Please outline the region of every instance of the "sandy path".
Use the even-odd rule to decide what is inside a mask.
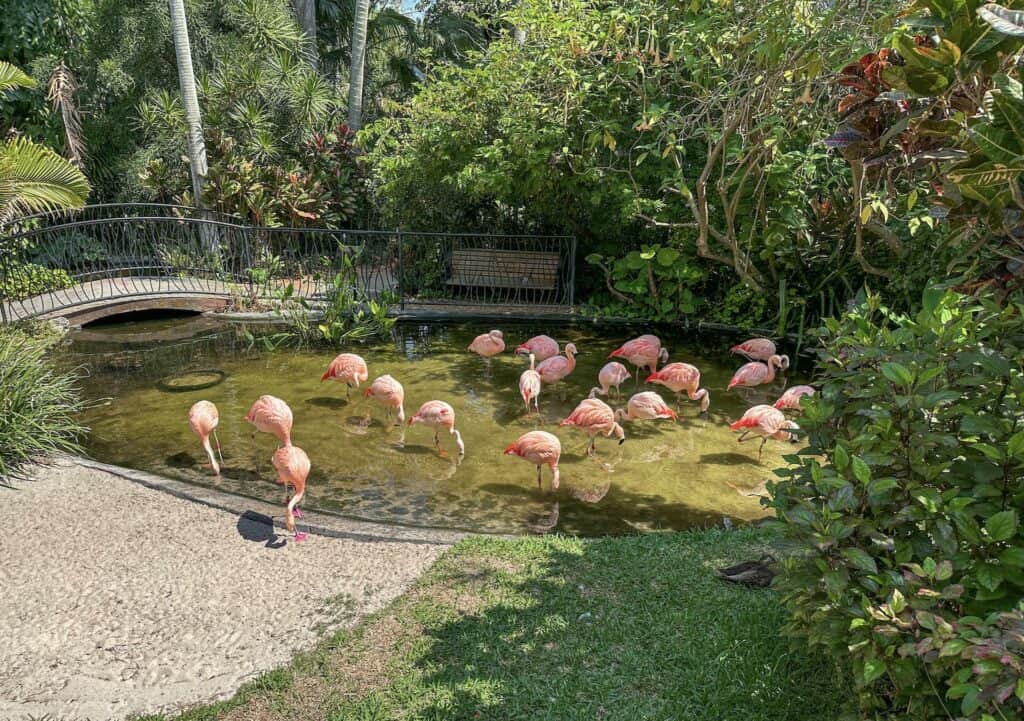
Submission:
[[[37,481],[18,484],[15,490],[0,487],[0,719],[19,719],[50,714],[62,719],[120,719],[135,714],[179,707],[228,695],[245,680],[288,661],[295,650],[313,645],[324,627],[352,623],[360,615],[378,609],[398,594],[446,548],[445,544],[358,540],[311,536],[300,546],[284,539],[262,523],[153,490],[107,473],[72,464],[40,470]]]

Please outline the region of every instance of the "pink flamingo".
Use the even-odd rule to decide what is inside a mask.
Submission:
[[[335,380],[346,383],[347,399],[350,395],[352,387],[358,388],[361,382],[365,382],[368,378],[368,369],[365,360],[357,354],[343,353],[335,357],[322,377],[321,382],[328,380]]]
[[[621,426],[616,422],[615,413],[607,404],[596,398],[583,399],[569,416],[561,422],[560,426],[576,427],[588,434],[590,441],[586,454],[591,457],[595,452],[596,436],[600,433],[610,437],[614,434],[619,440],[620,445],[625,439],[625,433]]]
[[[561,452],[561,444],[558,438],[552,434],[544,431],[531,431],[520,436],[518,440],[506,447],[504,454],[517,456],[528,461],[536,466],[538,487],[541,488],[542,478],[542,466],[547,465],[551,469],[552,475],[551,489],[556,491],[559,486],[560,477],[558,465]]]
[[[779,399],[775,402],[774,407],[780,410],[801,410],[800,400],[802,397],[815,395],[816,391],[813,387],[806,385],[798,385],[787,389]]]
[[[637,367],[638,371],[640,367],[648,368],[652,374],[656,371],[658,361],[666,362],[668,358],[668,351],[662,347],[660,339],[656,336],[648,334],[638,337],[626,343],[611,353],[610,358],[622,357]]]
[[[189,424],[193,432],[198,436],[209,459],[211,467],[215,475],[220,475],[220,468],[214,456],[209,437],[212,433],[216,442],[217,450],[223,465],[223,459],[220,453],[221,448],[215,430],[219,422],[219,411],[213,403],[205,400],[200,400],[191,406],[188,417]]]
[[[272,462],[278,473],[278,482],[284,485],[287,498],[289,484],[295,489],[295,493],[287,502],[286,508],[287,512],[286,525],[289,532],[293,533],[296,543],[305,540],[307,533],[296,533],[294,519],[302,517],[301,511],[296,507],[304,496],[306,484],[311,465],[308,456],[300,447],[289,445],[277,449],[272,458]]]
[[[502,331],[498,330],[492,330],[487,333],[477,336],[467,348],[467,350],[474,352],[485,358],[489,358],[503,352],[505,348],[505,344]]]
[[[744,364],[735,372],[727,387],[727,391],[737,386],[751,387],[771,382],[775,379],[776,367],[783,371],[789,364],[784,364],[783,357],[778,355],[772,355],[766,363],[755,361]]]
[[[575,356],[578,352],[576,346],[571,342],[566,344],[564,351],[564,355],[559,355],[549,358],[538,365],[536,369],[541,378],[544,383],[553,384],[563,379],[573,371],[576,365]]]
[[[434,439],[435,445],[440,453],[439,430],[445,429],[455,437],[460,457],[465,454],[465,448],[460,432],[454,428],[455,420],[454,409],[447,403],[437,400],[432,400],[424,403],[415,415],[409,419],[408,424],[421,423],[435,430]]]
[[[600,387],[595,387],[591,389],[589,398],[593,398],[598,394],[608,396],[611,387],[615,387],[617,398],[620,394],[620,384],[631,376],[630,372],[620,363],[616,361],[611,361],[602,367],[598,375],[598,382]]]
[[[405,422],[404,406],[404,389],[400,382],[387,374],[378,377],[364,393],[365,397],[371,398],[385,407],[388,419],[390,419],[392,412],[397,409],[397,418],[399,423]]]
[[[552,338],[546,335],[539,335],[530,339],[516,348],[516,354],[522,354],[526,353],[534,355],[537,361],[542,362],[550,358],[560,354],[559,344]]]
[[[748,409],[739,420],[730,425],[730,430],[743,430],[738,441],[743,442],[748,434],[752,433],[763,438],[757,457],[760,459],[764,446],[768,439],[787,440],[794,443],[798,442],[798,436],[793,431],[799,430],[799,426],[794,422],[787,419],[782,411],[770,406],[762,404],[754,406]]]
[[[777,348],[775,343],[769,339],[765,338],[753,338],[731,347],[730,352],[745,356],[749,360],[767,361],[773,356],[777,354]],[[784,369],[789,367],[789,357],[785,355],[779,356],[784,359]]]
[[[542,378],[535,368],[535,357],[533,353],[529,354],[530,368],[524,371],[521,375],[519,381],[519,390],[526,406],[528,413],[530,410],[530,404],[532,400],[537,411],[539,414],[539,395],[541,391],[542,383]]]
[[[290,435],[293,423],[293,415],[291,409],[283,400],[271,395],[263,395],[254,403],[245,417],[246,421],[253,424],[258,432],[265,432],[274,435],[285,446],[291,446]]]
[[[680,402],[679,394],[685,392],[690,400],[696,401],[700,400],[702,413],[707,412],[710,404],[710,398],[707,389],[700,387],[700,371],[693,365],[676,361],[649,375],[645,382],[663,385],[674,392],[677,398],[677,406]]]
[[[629,399],[626,410],[622,409],[615,410],[615,417],[617,421],[650,420],[655,419],[668,418],[674,421],[677,419],[677,413],[668,406],[660,395],[654,392],[648,391],[635,394]]]

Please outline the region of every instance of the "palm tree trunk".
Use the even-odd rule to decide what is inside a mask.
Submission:
[[[188,130],[187,146],[190,163],[193,191],[194,203],[197,208],[202,208],[202,196],[203,186],[207,172],[207,163],[200,109],[198,101],[185,13],[184,0],[169,0],[170,18],[182,98]]]
[[[356,12],[352,31],[350,79],[348,101],[348,126],[354,132],[360,129],[362,121],[362,106],[364,79],[364,66],[366,51],[366,39],[370,0],[356,0]]]
[[[317,45],[317,24],[316,11],[317,5],[316,0],[293,0],[296,16],[310,44],[311,56],[311,62],[314,68],[318,68],[319,60]]]

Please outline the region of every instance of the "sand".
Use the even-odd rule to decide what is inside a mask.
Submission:
[[[296,650],[311,647],[328,630],[350,624],[398,595],[448,547],[445,538],[436,542],[311,535],[299,545],[251,512],[246,516],[186,500],[103,471],[67,462],[38,470],[35,480],[18,483],[14,489],[0,487],[0,719],[25,719],[49,714],[59,719],[121,719],[137,714],[178,709],[230,695],[239,685],[264,671],[286,664]]]

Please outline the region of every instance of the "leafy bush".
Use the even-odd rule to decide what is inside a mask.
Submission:
[[[7,268],[4,276],[0,278],[0,298],[16,300],[22,299],[38,294],[71,287],[74,283],[68,273],[61,269],[54,269],[31,263],[13,264]]]
[[[54,340],[27,329],[0,325],[0,483],[21,476],[27,463],[43,459],[49,454],[57,452],[81,452],[76,440],[87,430],[76,421],[76,416],[83,408],[73,374],[58,372],[46,354]]]
[[[606,258],[599,254],[588,255],[586,261],[599,266],[604,272],[608,291],[619,303],[610,304],[602,309],[611,314],[655,320],[676,320],[680,315],[694,312],[700,302],[690,287],[704,277],[704,273],[694,260],[674,248],[654,245],[643,247],[618,258]]]
[[[893,314],[874,296],[822,330],[821,394],[807,405],[803,426],[810,442],[774,487],[773,506],[784,534],[798,552],[786,560],[778,585],[793,616],[788,630],[853,666],[863,714],[916,719],[963,717],[974,719],[1020,718],[1024,711],[1021,599],[1024,595],[1024,541],[1018,512],[1024,502],[1024,299],[1020,294],[1003,304],[931,288],[923,293],[923,308],[912,317]]]

